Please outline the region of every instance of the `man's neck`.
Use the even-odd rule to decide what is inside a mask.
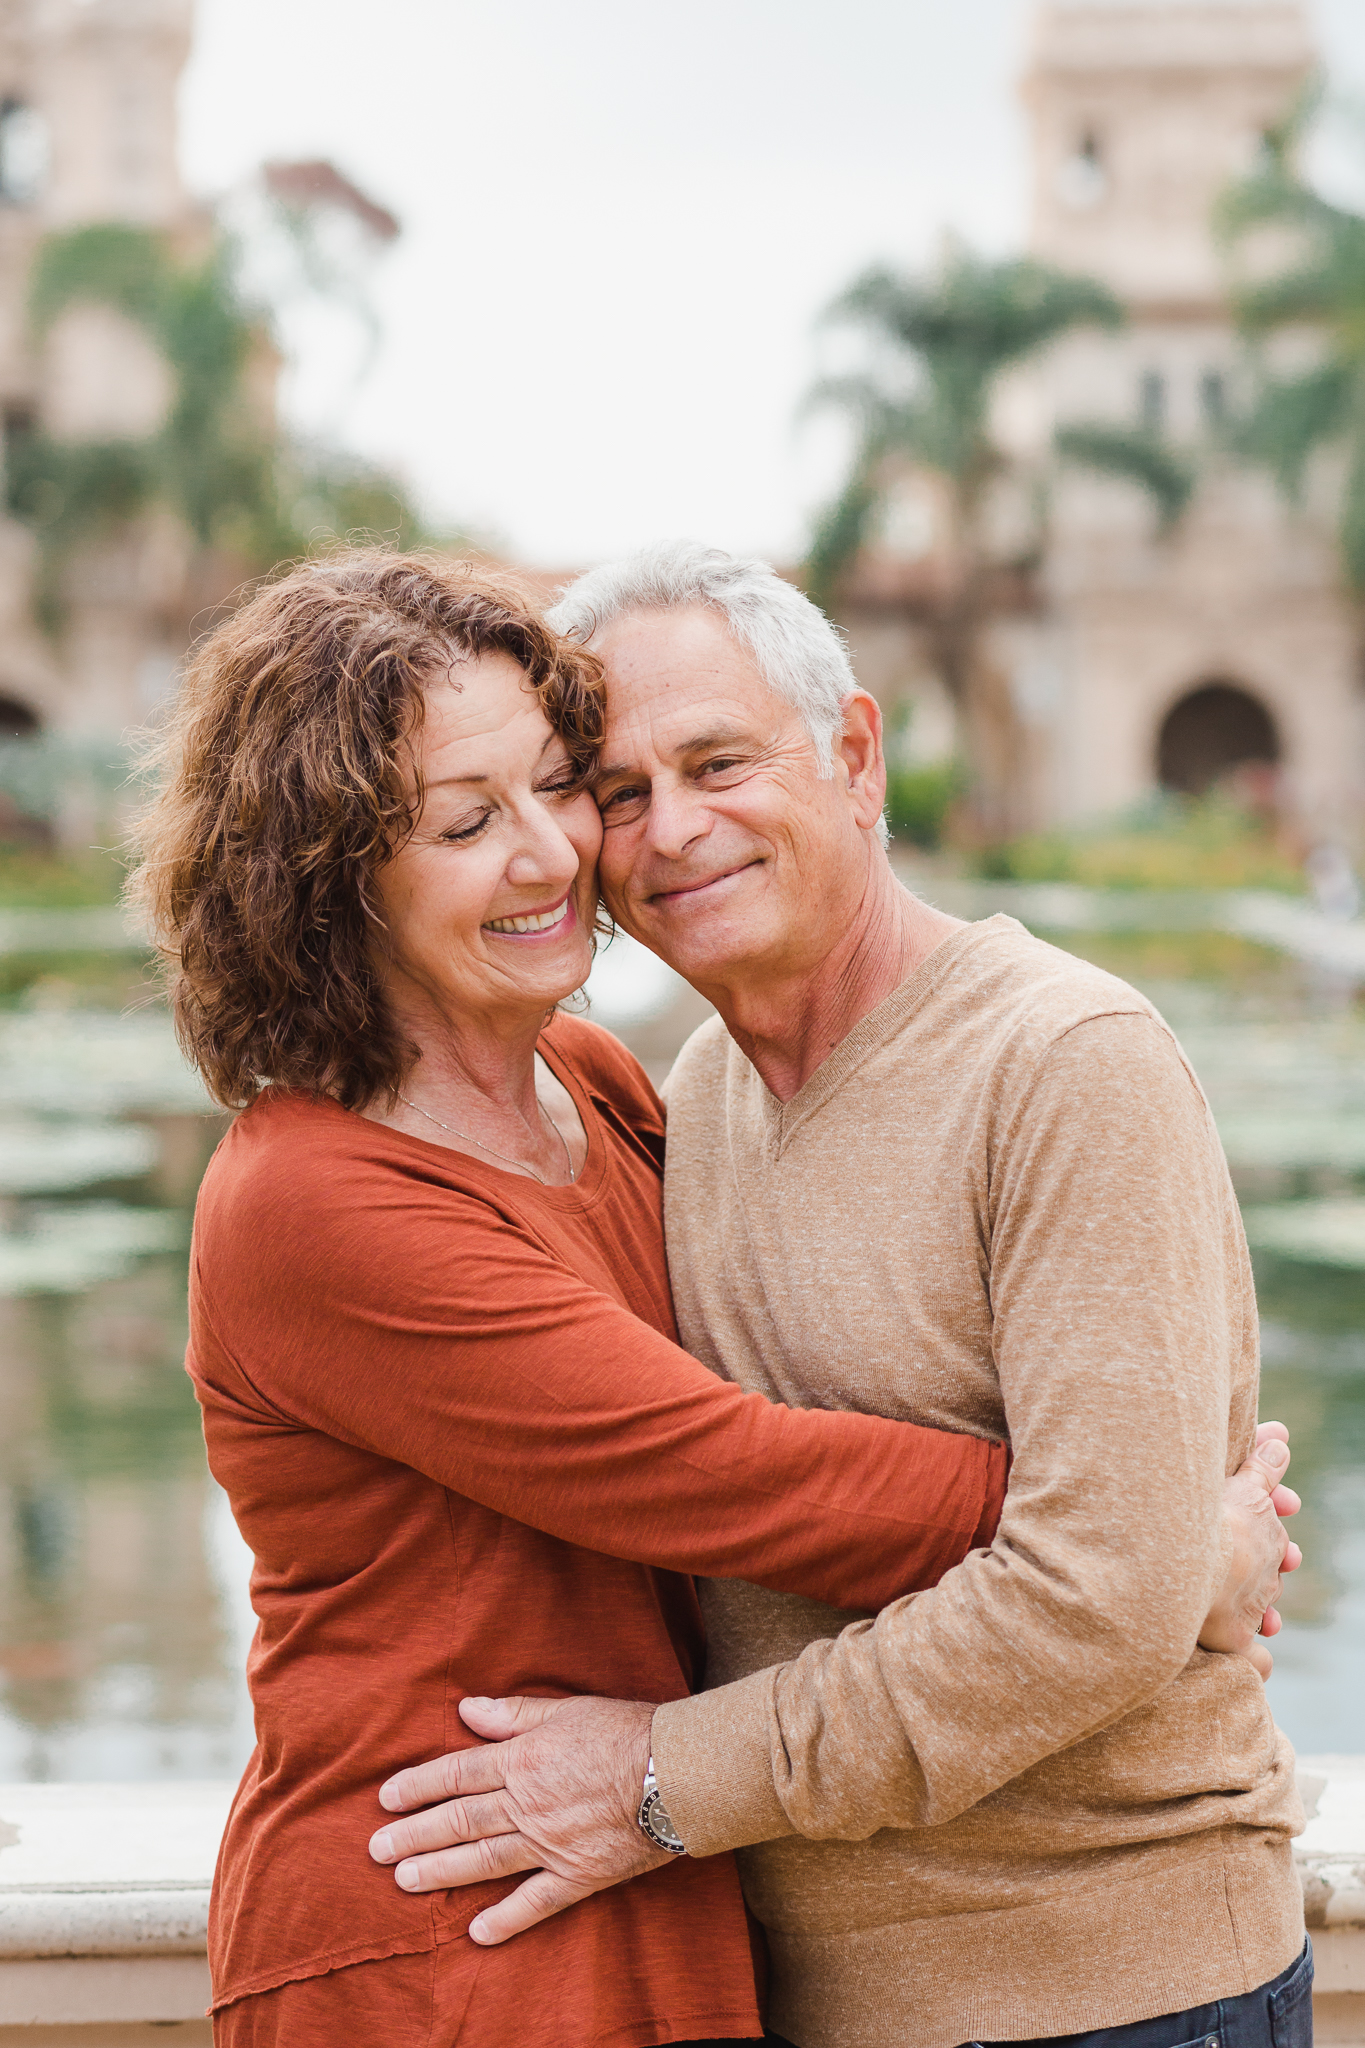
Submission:
[[[854,917],[821,960],[783,974],[757,965],[752,982],[742,977],[722,988],[706,988],[730,1033],[777,1099],[788,1102],[859,1022],[877,1008],[962,921],[934,910],[909,893],[895,878],[884,856],[870,861],[867,882]]]

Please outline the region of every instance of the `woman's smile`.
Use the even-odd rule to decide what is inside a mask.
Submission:
[[[514,914],[486,921],[482,929],[501,936],[541,938],[566,935],[574,923],[574,909],[571,897],[567,896],[548,910]]]

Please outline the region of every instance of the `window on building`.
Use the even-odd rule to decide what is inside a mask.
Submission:
[[[1218,369],[1206,369],[1201,378],[1200,388],[1201,408],[1206,424],[1214,428],[1224,423],[1227,417],[1228,407],[1226,378],[1224,372]]]
[[[1148,370],[1142,374],[1139,395],[1139,416],[1142,427],[1149,432],[1159,434],[1165,429],[1167,409],[1167,386],[1164,374],[1155,370]]]
[[[0,203],[15,206],[29,206],[37,200],[46,181],[48,150],[46,122],[35,109],[15,99],[0,100]]]
[[[1096,132],[1087,129],[1078,137],[1074,147],[1061,166],[1058,183],[1059,193],[1065,204],[1078,209],[1090,208],[1100,203],[1108,192],[1109,182],[1102,144]]]

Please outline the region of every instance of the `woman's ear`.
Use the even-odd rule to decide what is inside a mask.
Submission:
[[[882,814],[886,798],[886,769],[883,748],[881,710],[876,700],[867,691],[855,690],[843,699],[843,728],[835,751],[844,771],[845,782],[858,824],[866,829],[875,827]]]

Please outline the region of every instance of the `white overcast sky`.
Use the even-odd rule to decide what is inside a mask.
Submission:
[[[1032,0],[501,0],[197,0],[197,38],[182,92],[182,158],[193,190],[214,197],[270,157],[327,156],[402,218],[404,234],[376,275],[383,349],[343,422],[352,444],[398,467],[433,515],[485,532],[525,560],[568,568],[664,535],[684,534],[780,556],[799,553],[808,506],[825,488],[836,453],[830,430],[797,429],[793,417],[814,365],[813,318],[835,290],[869,260],[918,261],[948,226],[993,252],[1018,244],[1025,214],[1024,143],[1015,90]],[[1365,0],[1317,0],[1318,33],[1339,82],[1365,84]],[[305,355],[294,400],[306,416],[310,397]]]

